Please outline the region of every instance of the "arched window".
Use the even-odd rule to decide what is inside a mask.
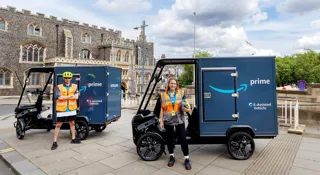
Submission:
[[[84,33],[83,35],[82,33],[82,37],[81,41],[85,43],[90,43],[90,35],[88,33]]]
[[[119,62],[121,61],[121,51],[119,49],[116,56],[116,61]]]
[[[85,49],[81,50],[81,51],[79,55],[79,58],[86,59],[90,59],[90,51],[88,49]]]
[[[44,57],[45,59],[44,53],[45,55],[45,49],[41,44],[34,42],[30,43],[28,43],[22,46],[22,52],[21,50],[22,60],[24,62],[44,62]]]
[[[27,84],[29,86],[40,86],[41,81],[41,77],[42,77],[40,73],[38,72],[32,72],[29,77],[29,80]],[[27,77],[28,73],[28,71],[25,72],[25,77]]]
[[[28,27],[28,34],[31,35],[41,36],[41,26],[38,24],[30,24]]]
[[[5,68],[0,68],[0,88],[4,87],[8,87],[12,86],[12,72],[9,70]]]
[[[0,18],[0,30],[7,30],[6,27],[6,22],[1,16]]]
[[[129,62],[129,52],[127,51],[125,55],[124,63],[125,62]]]

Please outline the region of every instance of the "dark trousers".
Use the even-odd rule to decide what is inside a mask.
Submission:
[[[181,148],[184,155],[185,156],[189,155],[188,142],[187,144],[186,133],[185,125],[184,123],[175,126],[176,128],[176,133],[177,135],[174,134],[174,126],[173,126],[169,125],[165,125],[167,138],[167,145],[169,153],[172,154],[174,153],[175,143],[175,136],[178,136],[178,138],[181,144]]]

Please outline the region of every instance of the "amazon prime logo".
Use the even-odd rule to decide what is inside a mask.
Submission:
[[[268,79],[260,79],[258,78],[254,80],[250,80],[250,86],[258,84],[258,85],[262,84],[260,85],[269,84],[270,84],[270,80]]]
[[[94,83],[88,83],[88,87],[101,87],[102,85],[102,83],[98,83],[92,82]]]

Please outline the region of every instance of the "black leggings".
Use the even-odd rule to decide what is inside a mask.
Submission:
[[[186,137],[186,132],[185,125],[184,123],[182,124],[176,125],[176,132],[181,144],[181,148],[184,155],[184,156],[188,156],[189,154],[188,143]],[[177,136],[173,133],[174,131],[174,126],[169,125],[165,125],[167,138],[167,145],[169,153],[172,154],[174,153],[175,143],[175,136]]]

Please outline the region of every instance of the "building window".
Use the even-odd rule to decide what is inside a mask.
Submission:
[[[12,75],[11,71],[8,70],[3,68],[0,68],[0,88],[3,87],[9,87],[13,84],[12,83],[11,79]]]
[[[36,24],[30,24],[28,27],[28,34],[30,35],[41,36],[41,29],[40,25]]]
[[[88,33],[84,33],[83,35],[82,33],[82,37],[81,41],[85,43],[90,43],[90,35]]]
[[[125,62],[129,62],[129,52],[127,51],[125,55],[124,63]]]
[[[123,76],[127,76],[128,74],[128,70],[123,70],[122,74]]]
[[[0,30],[2,30],[6,31],[6,22],[1,16],[0,18]]]
[[[41,45],[35,42],[31,42],[33,43],[28,43],[23,46],[22,47],[21,56],[22,54],[22,61],[25,62],[32,62],[39,63],[44,62],[45,55],[44,57],[45,52],[45,48]]]
[[[121,52],[120,49],[117,53],[116,57],[116,61],[119,62],[121,61]]]
[[[30,74],[28,84],[26,85],[31,86],[40,86],[40,80],[41,78],[40,73],[36,72],[34,72]]]
[[[86,59],[90,59],[90,51],[86,49],[84,49],[80,52],[79,57],[79,58]]]

